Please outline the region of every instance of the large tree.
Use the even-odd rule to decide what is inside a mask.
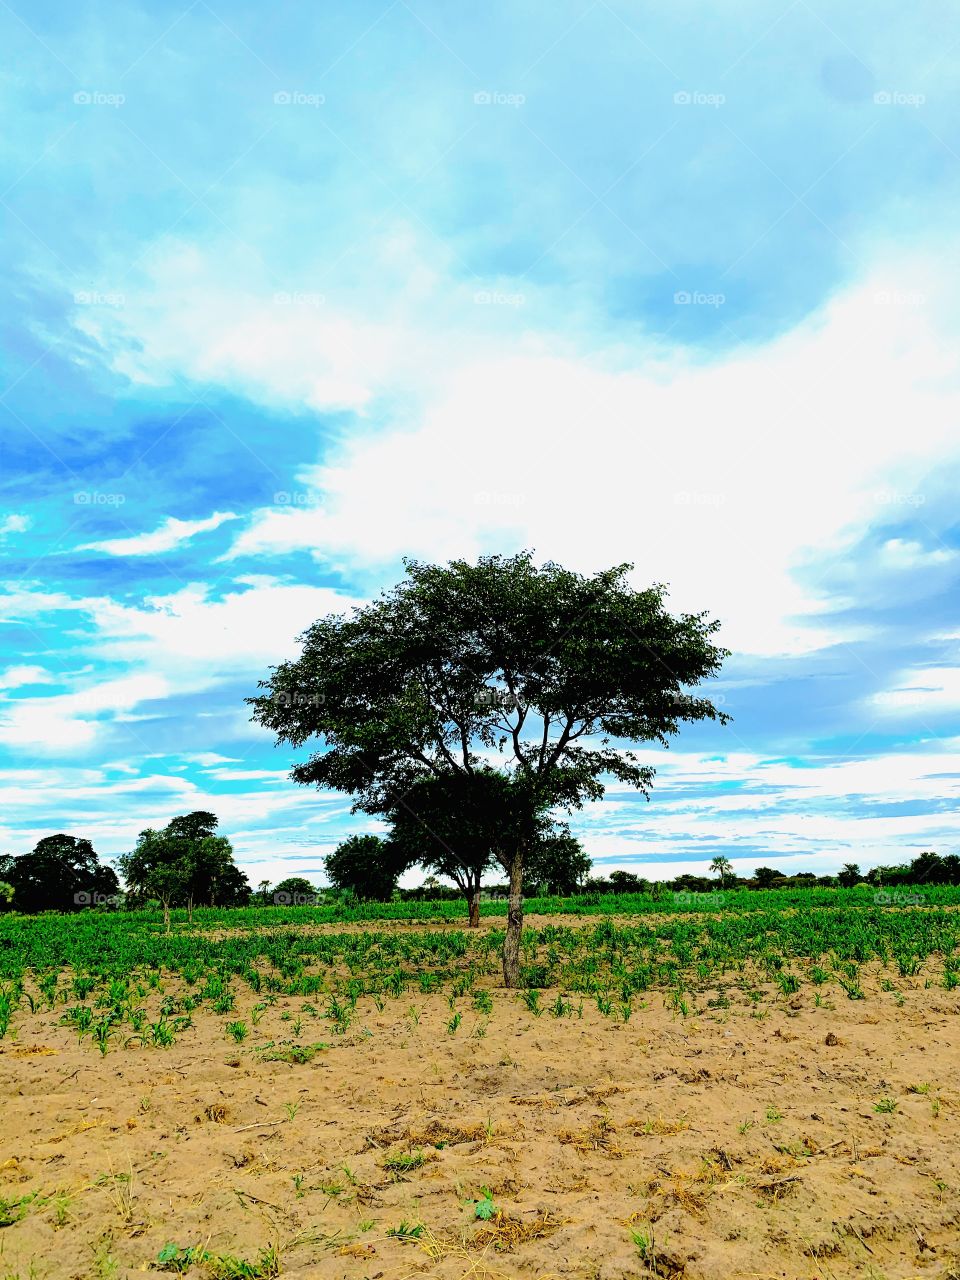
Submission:
[[[119,882],[112,868],[101,864],[90,840],[62,833],[40,839],[31,853],[4,859],[0,877],[13,888],[13,906],[20,912],[31,913],[46,910],[73,911],[95,903],[99,899],[115,897],[119,892]]]
[[[506,985],[518,984],[524,866],[545,809],[572,809],[602,797],[607,775],[648,794],[655,771],[632,751],[630,743],[655,742],[666,746],[682,721],[728,719],[707,699],[691,695],[690,689],[719,670],[726,651],[711,643],[718,625],[701,614],[670,615],[664,607],[664,586],[636,590],[628,583],[629,564],[586,577],[551,563],[536,567],[529,552],[510,557],[492,556],[435,567],[407,560],[405,581],[366,607],[318,621],[304,633],[302,656],[275,667],[251,703],[254,719],[296,748],[319,736],[323,749],[292,770],[295,781],[352,793],[356,808],[375,815],[394,811],[416,782],[478,775],[485,762],[494,764],[507,783],[496,855],[511,881],[503,964]]]

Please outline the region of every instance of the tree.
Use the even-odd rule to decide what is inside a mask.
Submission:
[[[727,720],[707,699],[692,696],[687,689],[718,672],[726,651],[710,642],[719,624],[700,614],[670,615],[663,606],[664,586],[637,591],[627,583],[628,564],[585,577],[548,562],[538,569],[526,551],[513,557],[491,556],[434,567],[406,560],[406,580],[367,607],[317,621],[304,634],[302,656],[273,668],[259,695],[248,700],[255,720],[296,748],[317,736],[325,748],[292,770],[294,781],[351,793],[355,809],[374,814],[390,813],[414,784],[431,778],[474,777],[484,762],[480,753],[499,754],[506,783],[496,856],[509,878],[509,902],[503,964],[505,984],[518,985],[524,867],[545,810],[578,808],[603,796],[606,775],[648,793],[656,772],[625,743],[667,742],[682,721]]]
[[[733,877],[733,869],[730,860],[724,856],[716,856],[710,864],[709,870],[713,873],[719,876],[720,884],[720,888],[723,889],[728,877]]]
[[[567,896],[577,892],[589,874],[592,864],[579,841],[570,831],[566,824],[560,824],[543,834],[534,844],[528,857],[525,874],[530,884],[546,888],[546,892],[563,896]]]
[[[863,878],[858,864],[847,863],[842,868],[837,877],[838,884],[842,887],[852,887],[861,882]]]
[[[127,885],[135,896],[158,898],[162,905],[165,933],[171,933],[170,911],[173,904],[186,900],[189,892],[192,871],[180,841],[169,836],[166,830],[148,828],[139,833],[134,851],[120,856],[118,863]]]
[[[194,903],[205,900],[211,906],[248,901],[250,890],[246,877],[234,862],[232,846],[227,838],[213,834],[218,822],[216,816],[204,810],[173,818],[163,830],[147,829],[139,834],[136,849],[117,860],[128,886],[137,897],[157,897],[163,906],[165,931],[170,933],[170,911],[173,904],[182,903],[187,907],[188,919],[192,923]]]
[[[775,869],[768,867],[759,867],[755,869],[754,878],[757,889],[769,889],[773,883],[782,874]]]
[[[13,902],[15,895],[14,887],[6,881],[0,880],[0,908],[4,908],[10,906]]]
[[[275,903],[295,903],[298,898],[315,899],[317,891],[311,883],[304,877],[294,876],[283,880],[275,886],[272,897]]]
[[[478,927],[480,918],[480,890],[483,873],[490,867],[501,837],[505,808],[508,804],[509,782],[492,768],[476,768],[472,774],[462,773],[427,778],[415,783],[387,813],[391,826],[391,838],[408,866],[417,864],[454,882],[468,901],[468,927]]]
[[[641,882],[639,877],[634,873],[618,869],[610,873],[609,880],[611,885],[616,893],[635,893],[640,891]]]
[[[119,883],[113,869],[100,863],[90,840],[61,833],[39,839],[32,852],[16,857],[8,857],[0,871],[0,877],[12,887],[16,909],[26,914],[47,910],[74,911],[103,899],[111,898],[119,893]]]
[[[392,842],[375,835],[361,835],[347,838],[324,860],[325,870],[332,884],[338,889],[352,891],[360,900],[390,901],[399,876],[408,865],[404,856]]]

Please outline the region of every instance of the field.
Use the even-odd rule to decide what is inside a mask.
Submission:
[[[465,930],[459,903],[390,904],[363,908],[255,908],[197,911],[192,927],[176,912],[170,937],[155,913],[0,918],[0,1279],[182,1275],[200,1280],[254,1280],[258,1277],[518,1277],[593,1280],[762,1277],[960,1277],[960,889],[925,889],[888,901],[863,888],[531,901],[523,941],[524,987],[504,991],[499,968],[503,903],[485,903],[480,930]]]

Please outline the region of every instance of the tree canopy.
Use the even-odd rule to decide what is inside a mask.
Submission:
[[[121,889],[113,868],[101,864],[89,839],[58,833],[39,840],[32,852],[15,857],[0,858],[0,879],[9,885],[13,892],[11,904],[19,912],[32,913],[47,910],[74,911],[107,899],[115,899]]]
[[[408,865],[405,855],[393,842],[375,835],[360,835],[347,838],[324,860],[326,872],[331,882],[336,888],[352,892],[359,900],[389,901],[396,886],[399,876]]]
[[[481,787],[484,766],[493,767],[506,782],[502,856],[511,884],[503,969],[508,986],[518,982],[524,861],[546,808],[570,809],[602,797],[607,776],[649,792],[655,772],[628,744],[651,741],[665,746],[683,721],[727,720],[708,699],[692,695],[689,688],[718,673],[726,651],[710,642],[718,626],[701,614],[670,615],[664,607],[665,587],[632,588],[626,563],[587,577],[548,562],[538,568],[528,552],[432,566],[407,560],[405,580],[366,607],[317,621],[302,635],[302,656],[275,667],[250,702],[254,719],[296,748],[320,737],[323,747],[293,769],[295,781],[351,793],[357,809],[376,814],[394,812],[415,783],[464,777]]]

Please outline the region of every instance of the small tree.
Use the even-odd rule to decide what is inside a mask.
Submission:
[[[390,901],[399,876],[408,865],[402,852],[390,841],[374,835],[351,836],[324,859],[325,870],[332,884],[338,889],[352,891],[360,900]]]
[[[166,831],[147,828],[139,834],[134,850],[119,857],[118,863],[128,887],[138,897],[158,898],[162,906],[165,932],[171,933],[171,906],[181,901],[185,902],[190,891],[192,869],[178,840],[169,836]]]
[[[589,875],[592,864],[579,841],[570,831],[566,824],[552,825],[534,842],[527,861],[526,874],[530,884],[539,886],[549,893],[566,896],[576,893]]]
[[[632,566],[623,564],[588,578],[549,563],[538,568],[529,552],[433,567],[406,560],[406,581],[354,615],[322,618],[304,633],[302,657],[274,668],[251,703],[254,718],[294,748],[321,737],[325,748],[292,770],[294,781],[352,793],[356,808],[375,815],[392,812],[413,784],[432,778],[473,777],[492,754],[506,761],[499,771],[509,783],[496,855],[509,877],[509,903],[502,962],[506,986],[518,985],[524,869],[544,811],[570,809],[603,797],[605,777],[613,777],[648,794],[655,771],[624,744],[668,741],[683,721],[728,720],[706,699],[692,696],[687,689],[718,672],[726,651],[710,642],[719,625],[700,614],[670,615],[663,606],[664,586],[637,591],[626,580]]]
[[[842,868],[837,877],[838,884],[842,887],[853,887],[863,880],[859,866],[857,864],[847,863]]]
[[[272,895],[274,903],[288,903],[293,902],[298,898],[314,898],[317,892],[313,885],[304,877],[293,876],[283,880],[274,887]]]
[[[733,878],[733,869],[730,860],[726,857],[721,855],[714,858],[711,863],[709,868],[711,872],[719,876],[720,886],[721,890],[724,888],[728,878]]]
[[[759,867],[755,869],[754,878],[757,889],[769,889],[781,874],[775,869],[768,867]]]
[[[6,881],[0,880],[0,908],[5,908],[10,906],[13,902],[15,895],[14,887]]]

